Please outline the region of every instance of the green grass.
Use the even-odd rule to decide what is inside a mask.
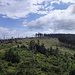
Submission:
[[[61,43],[57,40],[59,39],[53,38],[33,38],[29,39],[31,38],[25,38],[27,39],[19,40],[20,41],[24,43],[22,44],[28,45],[31,40],[35,40],[36,43],[38,39],[39,40],[41,45],[43,43],[44,44],[46,48],[50,48],[52,45],[52,48],[56,49],[54,48],[59,47],[59,50],[64,54],[66,52],[70,52],[68,53],[74,54],[75,53],[75,49],[71,49],[63,46],[60,46]]]

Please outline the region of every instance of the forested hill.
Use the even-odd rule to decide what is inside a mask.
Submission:
[[[73,47],[65,44],[60,41],[59,42],[59,38],[49,38],[45,37],[47,38],[40,37],[42,38],[35,37],[33,38],[25,38],[21,39],[23,38],[10,39],[4,40],[0,40],[0,75],[75,75],[75,46]],[[63,41],[67,42],[67,40],[65,40],[70,38],[66,38],[63,36],[62,38],[60,37],[61,40],[66,39]]]

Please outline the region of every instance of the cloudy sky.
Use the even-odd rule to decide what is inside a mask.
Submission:
[[[75,31],[75,0],[0,0],[0,38],[4,36],[9,37],[19,37],[17,36],[23,37],[30,36],[34,36],[34,34],[39,32],[46,33],[73,33],[74,35]]]

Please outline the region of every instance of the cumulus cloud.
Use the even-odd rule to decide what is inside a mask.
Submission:
[[[25,31],[27,30],[18,28],[10,30],[9,28],[0,27],[0,39],[6,39],[14,37],[15,38],[19,38],[17,37],[21,38],[26,37],[32,37],[36,35],[34,34],[38,32],[34,31],[30,31],[32,30]]]
[[[43,14],[48,14],[54,7],[52,5],[53,3],[57,3],[60,4],[60,2],[67,3],[75,3],[75,0],[0,0],[0,15],[1,13],[4,18],[8,17],[13,19],[26,18],[30,13]]]
[[[15,35],[16,35],[17,30],[16,32],[16,30],[11,30],[7,28],[1,27],[0,28],[0,39],[4,37],[6,38],[10,38]]]
[[[75,4],[72,5],[71,5],[65,10],[56,10],[52,11],[48,14],[44,16],[30,22],[28,22],[24,21],[23,24],[23,25],[27,26],[26,25],[31,29],[39,29],[48,30],[52,30],[53,32],[66,31],[71,31],[75,29],[75,11],[74,7],[75,9]]]
[[[68,3],[75,3],[75,0],[60,0],[61,2]]]
[[[43,14],[46,14],[47,12],[47,10],[51,10],[53,7],[50,6],[50,8],[47,7],[49,7],[48,4],[50,2],[43,0],[0,0],[0,14],[4,15],[3,16],[3,17],[7,17],[15,19],[23,18],[28,16],[28,14],[33,13],[41,14],[39,13]],[[39,10],[42,9],[43,11],[43,13]],[[42,5],[42,3],[43,3],[43,4]],[[45,13],[45,11],[46,11],[46,12]]]
[[[0,27],[0,33],[8,32],[10,31],[6,28]]]
[[[61,2],[64,3],[75,3],[75,0],[51,0],[51,4],[55,3],[60,4]]]

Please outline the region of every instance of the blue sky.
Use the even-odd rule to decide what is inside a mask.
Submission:
[[[75,0],[0,0],[0,38],[2,38],[5,34],[6,38],[14,37],[18,37],[19,34],[19,37],[34,36],[34,34],[39,32],[46,33],[70,33],[75,34],[75,19],[74,21],[75,17]]]

